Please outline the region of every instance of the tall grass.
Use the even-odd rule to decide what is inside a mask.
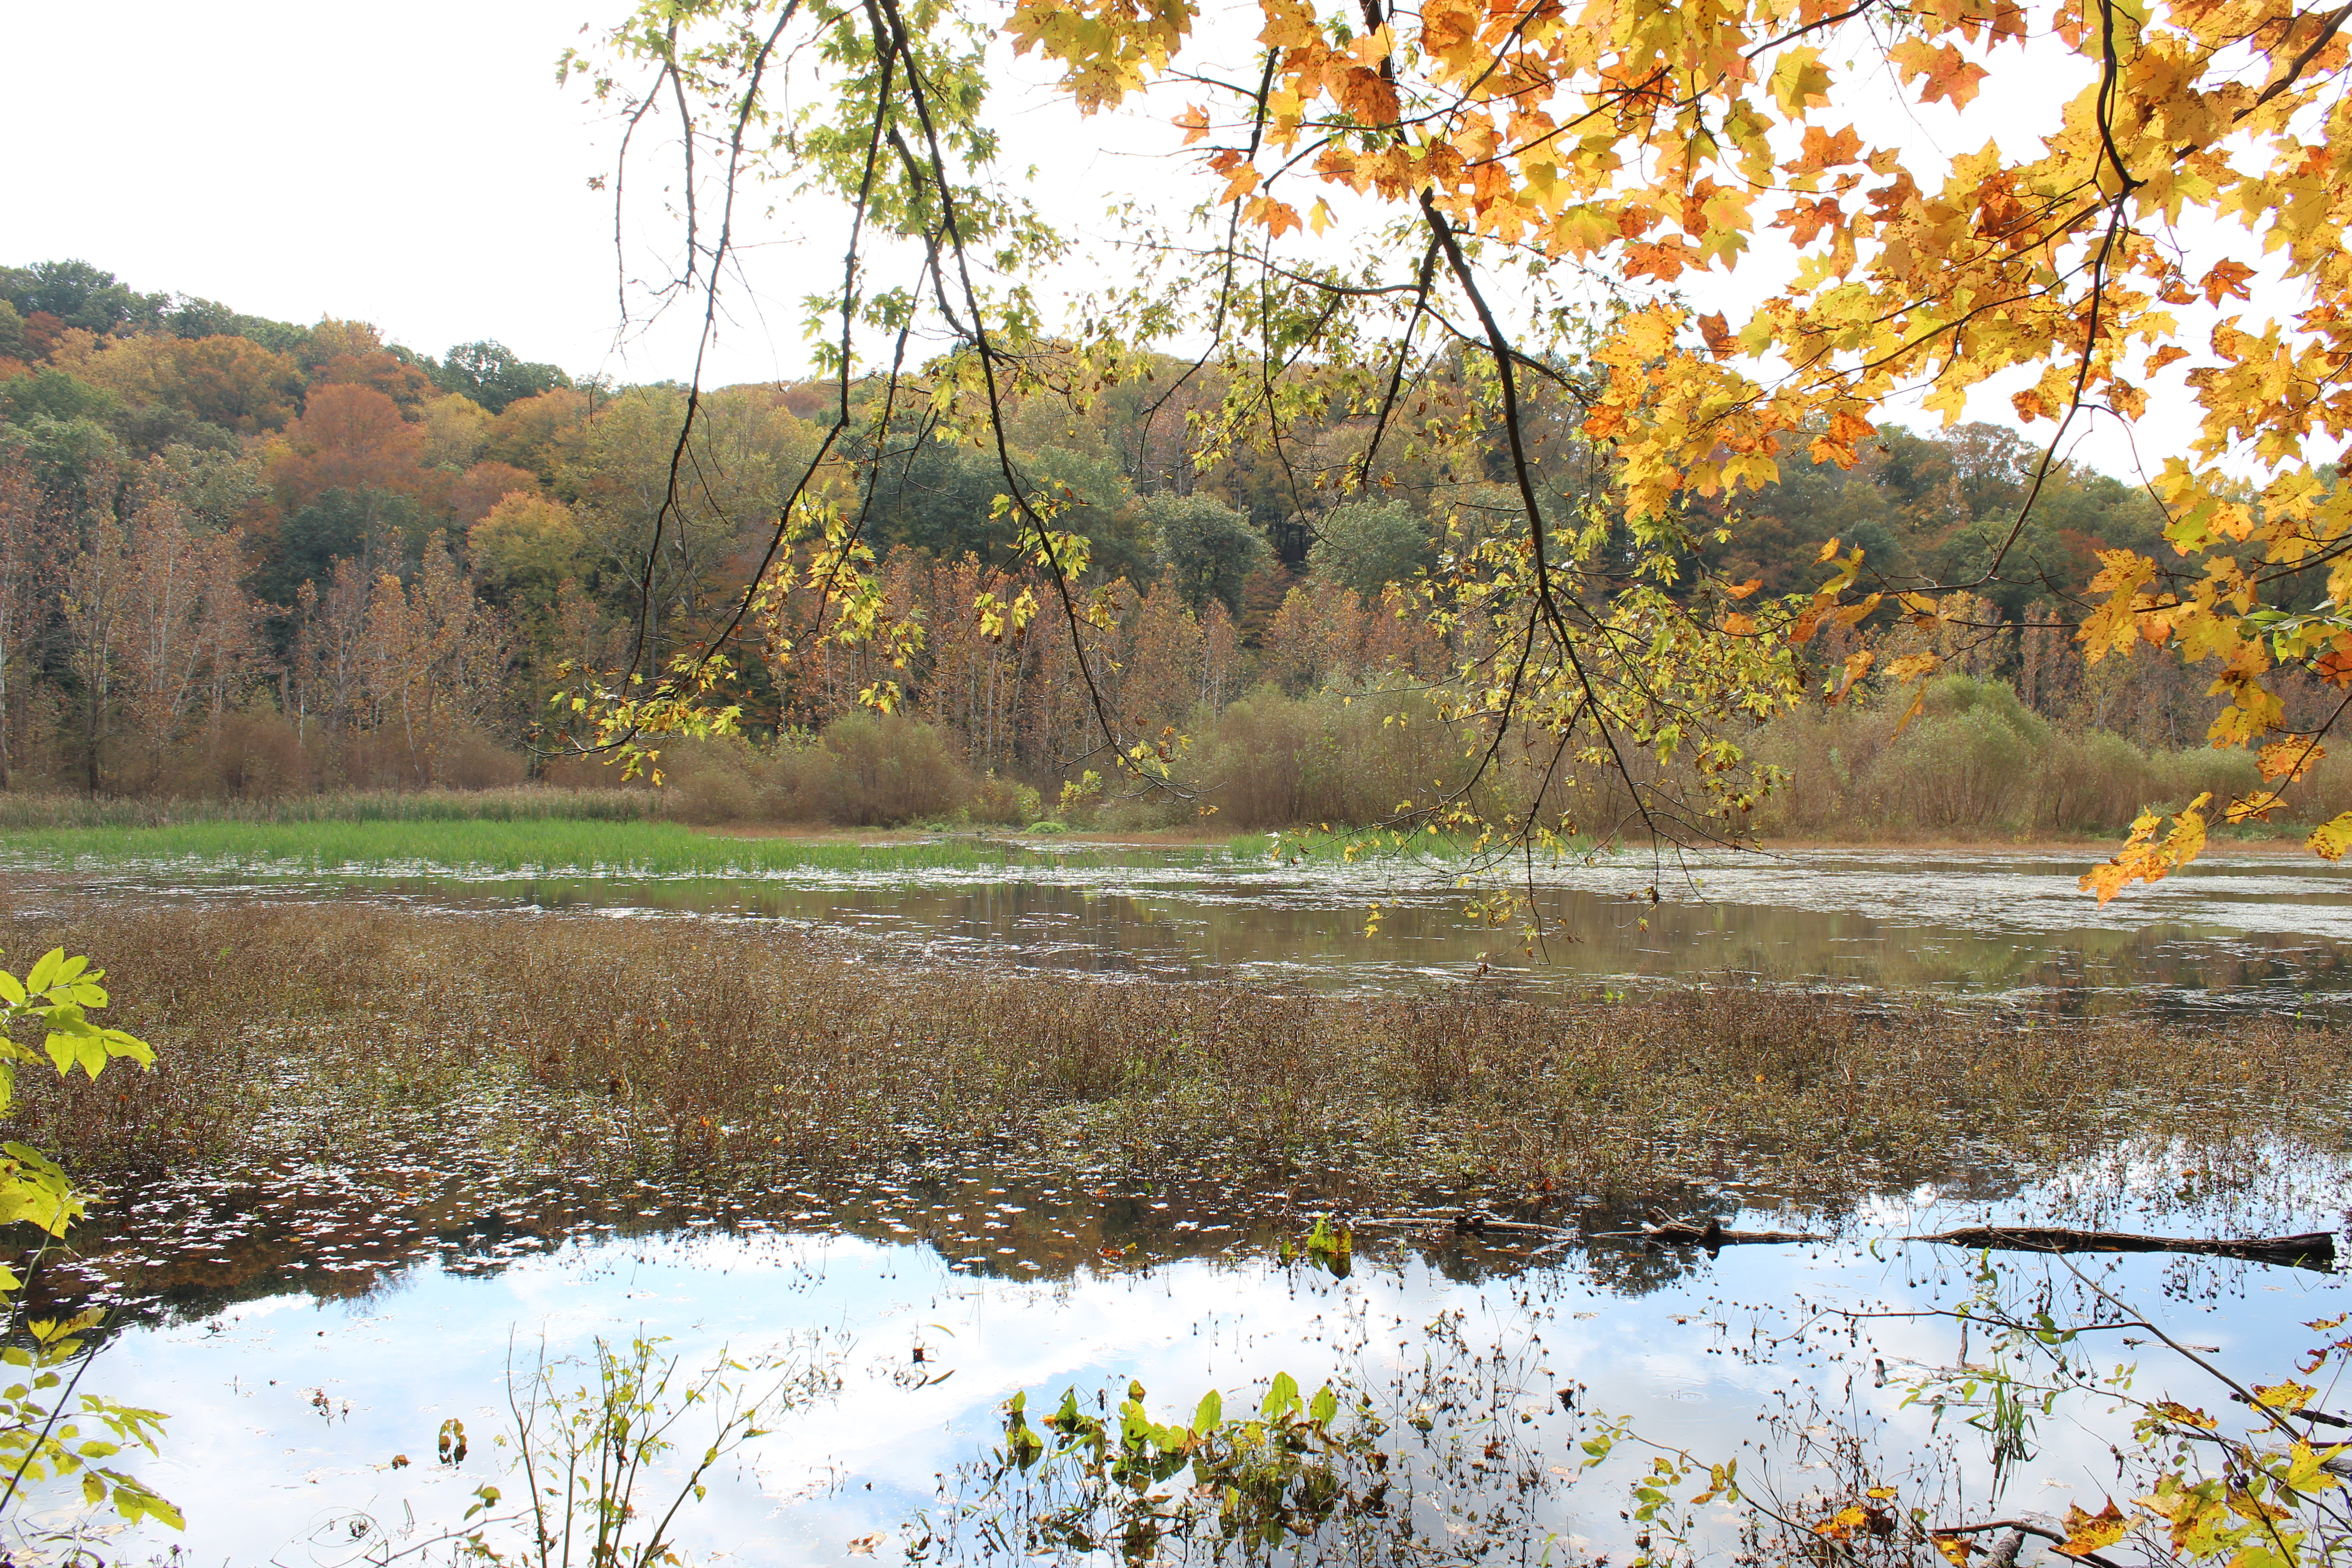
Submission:
[[[1756,752],[1787,771],[1787,783],[1760,805],[1752,826],[1765,834],[1848,838],[1888,835],[1978,836],[2115,834],[2148,808],[2175,810],[2210,792],[2217,805],[2255,791],[2261,783],[2253,757],[2245,751],[2145,750],[2116,733],[2065,729],[2026,709],[2004,682],[1952,674],[1929,684],[1917,720],[1900,725],[1913,695],[1903,691],[1883,706],[1810,707],[1774,719],[1750,740]],[[2352,773],[2324,765],[2318,776],[2288,791],[2288,815],[2302,821],[2325,820],[2352,803]]]
[[[266,906],[148,911],[100,906],[69,916],[0,917],[0,946],[20,954],[62,944],[108,966],[118,1022],[158,1046],[159,1069],[91,1083],[30,1074],[21,1136],[95,1173],[266,1155],[268,1138],[330,1139],[340,1153],[381,1141],[389,1127],[472,1121],[504,1146],[580,1171],[698,1173],[722,1184],[804,1182],[812,1170],[902,1153],[910,1139],[1125,1165],[1145,1174],[1213,1171],[1238,1191],[1265,1175],[1375,1202],[1432,1178],[1603,1195],[1736,1176],[1751,1189],[1832,1201],[1959,1172],[2047,1170],[2140,1134],[2260,1154],[2264,1138],[2339,1146],[2352,1036],[2264,1018],[2209,1029],[2137,1020],[2062,1022],[1727,986],[1633,1000],[1549,1002],[1473,989],[1380,998],[1294,995],[1229,984],[1110,984],[972,967],[906,968],[824,935],[682,921],[482,919],[376,906]]]
[[[152,827],[171,825],[398,822],[635,821],[662,816],[669,802],[652,791],[519,786],[494,790],[351,791],[270,799],[199,798],[115,798],[58,794],[0,792],[0,830],[14,833],[44,828]]]
[[[0,847],[9,857],[67,867],[142,862],[194,863],[226,870],[389,875],[437,869],[457,874],[520,874],[660,878],[747,876],[807,870],[845,872],[979,869],[1034,862],[1031,850],[971,837],[873,844],[720,837],[665,821],[497,820],[471,819],[243,823],[222,821],[150,826],[51,827],[11,834]],[[1076,847],[1052,856],[1055,863],[1101,865],[1136,858],[1134,852]],[[1191,853],[1222,857],[1225,850],[1211,847]]]

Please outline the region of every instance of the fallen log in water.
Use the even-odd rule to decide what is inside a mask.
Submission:
[[[1930,1236],[1912,1237],[1904,1239],[1972,1248],[2051,1252],[2164,1252],[2227,1257],[2331,1271],[2336,1249],[2334,1234],[2326,1232],[2255,1238],[2181,1238],[2052,1227],[1989,1226],[1959,1228]]]
[[[1712,1248],[1723,1246],[1748,1244],[1779,1244],[1819,1242],[1829,1238],[1811,1233],[1727,1229],[1712,1217],[1703,1225],[1679,1220],[1661,1221],[1636,1230],[1594,1233],[1596,1237],[1637,1238],[1666,1245],[1697,1245]]]
[[[1548,1238],[1556,1245],[1568,1245],[1582,1239],[1632,1238],[1668,1245],[1698,1245],[1712,1248],[1726,1245],[1816,1242],[1829,1238],[1810,1233],[1724,1229],[1715,1218],[1703,1223],[1659,1218],[1639,1229],[1590,1233],[1590,1237],[1555,1225],[1498,1219],[1487,1211],[1475,1209],[1457,1213],[1416,1213],[1358,1219],[1356,1226],[1446,1225],[1456,1232],[1483,1237],[1491,1233],[1525,1233]]]
[[[1555,1237],[1564,1234],[1559,1225],[1502,1219],[1482,1207],[1458,1211],[1438,1212],[1410,1211],[1391,1215],[1362,1217],[1350,1222],[1355,1227],[1398,1226],[1406,1227],[1441,1224],[1465,1235],[1483,1236],[1491,1231],[1527,1233]]]

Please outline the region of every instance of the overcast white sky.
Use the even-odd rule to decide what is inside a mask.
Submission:
[[[602,360],[613,321],[608,206],[585,183],[602,165],[583,110],[554,86],[552,61],[587,13],[575,0],[417,0],[392,8],[262,1],[235,6],[124,0],[116,5],[12,7],[10,53],[25,65],[0,102],[0,133],[10,148],[0,209],[0,254],[14,263],[76,256],[113,271],[134,287],[207,296],[249,312],[307,323],[326,313],[367,320],[424,353],[492,335],[530,357],[590,369]]]
[[[0,261],[82,257],[142,289],[176,289],[275,318],[308,322],[328,313],[367,320],[422,353],[493,336],[523,356],[632,381],[685,374],[691,334],[663,331],[619,346],[610,197],[587,183],[609,168],[608,136],[578,87],[558,89],[552,61],[587,22],[608,26],[626,0],[415,0],[391,10],[259,0],[236,7],[121,0],[110,6],[17,6],[9,17],[11,55],[26,63],[0,101],[0,137],[11,150],[0,194]],[[1016,84],[1002,98],[1012,168],[1045,164],[1038,197],[1059,223],[1098,230],[1111,192],[1179,193],[1191,182],[1180,165],[1139,155],[1174,142],[1160,113],[1087,121]],[[709,379],[719,383],[801,374],[800,297],[834,288],[837,264],[821,239],[804,248],[776,242],[747,253],[755,293],[729,331]],[[1895,108],[1864,118],[1864,136],[1926,153],[1979,146],[1991,125],[2016,152],[2065,97],[2065,82],[2028,73],[1994,79],[1965,124]],[[2188,427],[2157,409],[2140,429],[2143,451],[2176,450]],[[2097,437],[2083,455],[2116,472],[2129,467],[2126,447]],[[1737,309],[1753,286],[1746,277],[1734,290],[1700,281],[1694,296]],[[2006,386],[1977,399],[1971,415],[2007,419]]]
[[[609,169],[609,136],[579,85],[558,89],[552,63],[587,21],[603,27],[625,12],[625,0],[415,0],[395,8],[366,8],[269,0],[233,6],[123,0],[110,6],[19,6],[10,13],[10,54],[41,68],[16,72],[0,104],[0,139],[12,150],[0,182],[0,261],[84,258],[142,290],[171,289],[217,300],[247,312],[306,323],[328,313],[370,321],[420,353],[493,336],[524,357],[635,380],[684,374],[692,334],[660,331],[615,353],[616,296],[611,198],[587,183]],[[798,374],[800,298],[833,287],[838,262],[817,250],[773,245],[746,252],[767,321],[737,320],[714,378],[722,381]],[[1129,166],[1098,153],[1104,134],[1134,136],[1136,122],[1089,121],[1042,106],[1007,117],[1017,163],[1053,159],[1056,205],[1083,223],[1087,193],[1137,177]]]

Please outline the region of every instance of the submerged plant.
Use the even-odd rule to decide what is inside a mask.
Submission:
[[[1304,1244],[1304,1254],[1311,1263],[1328,1271],[1336,1278],[1346,1278],[1352,1267],[1353,1237],[1346,1225],[1333,1226],[1325,1216],[1318,1216]]]

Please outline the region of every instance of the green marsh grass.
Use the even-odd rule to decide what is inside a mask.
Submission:
[[[1318,865],[1404,861],[1468,868],[1497,861],[1517,864],[1517,858],[1505,847],[1490,844],[1482,848],[1476,835],[1432,829],[1411,832],[1373,827],[1353,827],[1335,823],[1237,836],[1227,842],[1227,852],[1235,859],[1273,860]],[[1565,843],[1564,854],[1580,858],[1598,847],[1592,841],[1580,837]],[[1538,854],[1539,865],[1549,858]]]
[[[154,861],[257,871],[393,875],[426,868],[463,874],[563,874],[650,878],[749,876],[792,871],[881,872],[977,869],[1023,863],[1038,858],[1022,847],[977,837],[928,838],[876,844],[716,837],[667,821],[476,820],[379,820],[247,823],[219,821],[140,826],[49,827],[10,833],[0,848],[12,857],[69,867]],[[1139,851],[1074,847],[1051,857],[1056,863],[1103,864],[1139,858]],[[1152,864],[1175,855],[1224,856],[1226,850],[1148,851]]]

